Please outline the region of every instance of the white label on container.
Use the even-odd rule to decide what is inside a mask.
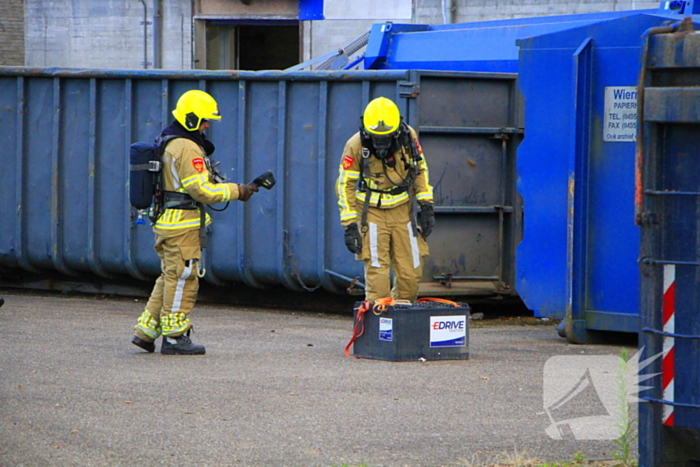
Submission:
[[[466,345],[466,336],[467,318],[465,314],[458,316],[430,316],[430,347],[458,347]]]
[[[379,325],[379,339],[386,341],[393,341],[393,320],[390,318],[380,318]]]
[[[604,142],[635,142],[637,130],[637,87],[633,86],[624,86],[622,87],[605,87],[605,109],[603,135]]]

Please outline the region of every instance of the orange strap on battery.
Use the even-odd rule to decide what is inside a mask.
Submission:
[[[455,307],[461,306],[457,303],[449,300],[437,298],[425,297],[426,298],[421,298],[416,301],[421,302],[428,302],[432,301],[433,302],[437,302],[451,305]]]
[[[347,345],[345,349],[345,355],[348,357],[354,357],[350,353],[350,346],[354,343],[356,339],[362,335],[364,331],[364,313],[370,309],[370,301],[363,301],[359,308],[358,308],[353,329],[353,335],[350,341]]]
[[[387,310],[387,307],[393,306],[396,304],[396,300],[390,297],[384,298],[379,298],[374,301],[372,307],[372,312],[376,315],[380,315]]]
[[[356,339],[362,335],[364,331],[364,314],[371,309],[375,315],[381,315],[388,307],[393,306],[396,302],[393,298],[388,297],[386,298],[381,298],[377,299],[373,302],[365,301],[359,307],[356,316],[353,331],[353,335],[350,341],[345,348],[345,355],[351,357],[349,349]]]

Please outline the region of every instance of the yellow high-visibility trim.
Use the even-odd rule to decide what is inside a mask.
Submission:
[[[181,180],[182,185],[185,187],[192,185],[196,183],[201,184],[199,185],[206,183],[206,178],[202,175],[195,175],[191,176]]]
[[[432,186],[428,186],[428,190],[416,194],[416,198],[419,200],[432,200],[433,198],[433,191]]]
[[[183,213],[188,212],[183,210],[173,209],[166,209],[164,213],[156,223],[154,227],[161,229],[168,230],[187,229],[196,227],[200,227],[200,221],[201,217],[199,213],[198,213],[196,218],[182,219]],[[206,213],[206,223],[210,223],[210,217],[208,213]]]
[[[383,193],[372,192],[369,204],[375,207],[379,204],[380,196],[381,194],[381,208],[387,208],[397,206],[402,204],[408,200],[409,196],[407,192],[405,192],[395,196]],[[364,204],[366,197],[366,193],[358,192],[356,195],[358,201]]]
[[[137,324],[135,328],[140,330],[149,337],[154,340],[158,338],[161,333],[161,329],[159,324],[153,318],[148,310],[146,309],[139,318]]]
[[[355,211],[348,211],[350,212],[343,213],[340,217],[341,221],[343,221],[355,218],[357,217],[357,212]]]
[[[345,170],[341,167],[336,185],[336,192],[338,199],[338,203],[340,210],[340,216],[341,220],[345,220],[353,218],[357,216],[357,214],[351,202],[348,198],[346,189],[347,185],[353,181],[358,179],[361,174],[357,171],[351,171]]]
[[[220,195],[222,198],[221,202],[229,201],[231,198],[231,192],[228,184],[211,184],[204,175],[194,175],[184,179],[181,181],[183,188],[185,188],[194,185],[198,185],[200,190],[210,196],[215,196]]]
[[[197,220],[192,220],[175,223],[169,224],[165,224],[158,221],[155,226],[160,229],[169,230],[181,229],[185,228],[200,227],[200,219],[195,219]]]
[[[188,330],[190,326],[186,313],[169,313],[161,318],[161,328],[164,336],[179,335]]]
[[[226,201],[230,199],[230,191],[227,185],[224,184],[214,185],[208,183],[200,185],[200,189],[208,194],[212,196],[217,195],[221,195],[224,199],[221,201]]]

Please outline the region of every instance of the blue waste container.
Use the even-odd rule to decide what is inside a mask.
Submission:
[[[516,75],[406,70],[263,72],[45,69],[0,67],[0,162],[11,170],[0,171],[0,269],[12,275],[49,273],[74,281],[86,276],[103,283],[126,277],[150,282],[160,272],[149,221],[129,206],[129,146],[135,142],[151,142],[173,118],[171,112],[179,96],[188,89],[205,89],[217,99],[223,117],[207,133],[217,148],[213,156],[222,172],[231,182],[246,183],[270,169],[276,174],[277,186],[254,196],[249,202],[217,206],[210,213],[214,220],[204,257],[207,267],[206,281],[217,286],[241,283],[254,288],[277,286],[300,292],[322,289],[343,295],[351,285],[361,285],[362,265],[345,248],[335,192],[335,183],[345,142],[358,130],[363,109],[372,98],[384,96],[395,100],[407,122],[416,129],[429,164],[431,183],[435,189],[437,226],[428,240],[431,254],[424,264],[420,295],[514,296],[513,252],[519,240],[521,207],[514,189],[515,152],[522,137],[522,107],[516,88]]]
[[[651,362],[640,370],[640,384],[651,388],[641,392],[639,410],[639,465],[645,467],[699,465],[700,456],[700,35],[683,31],[682,25],[679,29],[663,27],[650,30],[645,35],[639,86],[640,121],[638,163],[637,217],[641,228],[640,271],[641,284],[640,333],[639,345],[643,353],[641,360]]]

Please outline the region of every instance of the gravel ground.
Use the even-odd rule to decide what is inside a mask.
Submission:
[[[262,466],[435,466],[540,465],[545,462],[570,463],[579,451],[585,460],[602,460],[590,465],[608,465],[616,446],[610,439],[577,439],[574,424],[557,440],[548,435],[553,419],[543,403],[548,385],[547,364],[550,358],[615,357],[624,349],[623,345],[571,345],[557,335],[554,323],[531,318],[473,321],[469,334],[470,360],[393,362],[345,357],[344,349],[352,334],[351,316],[210,305],[198,306],[191,318],[197,330],[192,339],[207,346],[206,356],[169,356],[149,354],[130,344],[133,326],[145,303],[136,299],[29,294],[0,289],[6,304],[0,309],[3,337],[0,365],[0,466],[118,466],[125,465]],[[595,393],[580,394],[595,406]]]

